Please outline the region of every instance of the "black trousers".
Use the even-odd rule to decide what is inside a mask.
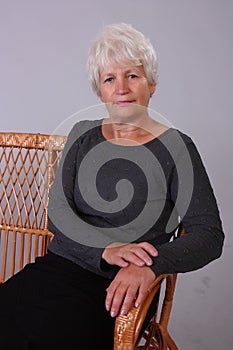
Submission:
[[[46,256],[36,259],[36,263],[28,265],[20,272],[0,286],[0,350],[37,350],[82,349],[87,350],[92,349],[113,350],[113,336],[115,319],[111,318],[104,305],[106,294],[105,290],[109,284],[109,280],[81,268],[68,260],[48,252]]]

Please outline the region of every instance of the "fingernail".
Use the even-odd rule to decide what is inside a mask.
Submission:
[[[110,308],[109,305],[106,305],[106,309],[108,312]]]
[[[127,315],[126,314],[125,310],[121,310],[120,314],[123,316]]]
[[[139,308],[139,303],[137,301],[135,304],[136,309],[138,306]]]
[[[111,311],[110,315],[112,316],[110,317],[115,317],[115,312]]]

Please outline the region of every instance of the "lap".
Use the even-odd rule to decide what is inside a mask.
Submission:
[[[108,350],[112,349],[114,321],[106,311],[104,306],[105,294],[105,290],[109,283],[109,281],[88,271],[82,269],[65,259],[56,256],[50,253],[45,257],[37,259],[36,263],[27,265],[22,271],[6,282],[0,288],[0,344],[3,344],[4,338],[16,335],[22,345],[20,349],[53,349],[62,348],[61,343],[65,345],[79,343],[85,343],[85,349],[95,346],[102,341],[103,343],[99,348],[104,349],[105,343]]]

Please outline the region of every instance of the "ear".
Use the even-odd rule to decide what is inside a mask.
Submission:
[[[151,98],[154,93],[156,89],[156,84],[151,84],[149,88],[150,94]]]

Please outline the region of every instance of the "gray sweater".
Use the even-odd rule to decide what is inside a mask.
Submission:
[[[120,146],[106,140],[101,131],[102,120],[82,121],[74,125],[69,135],[50,193],[48,210],[49,230],[55,234],[48,251],[66,258],[82,267],[107,278],[113,278],[119,269],[104,262],[101,257],[104,247],[113,242],[137,242],[146,241],[154,245],[158,251],[158,257],[154,258],[151,268],[155,274],[186,272],[200,268],[221,255],[224,236],[215,197],[200,156],[191,138],[172,127],[158,137],[143,145],[133,146]],[[185,236],[172,240],[177,228],[181,223],[185,231]]]

